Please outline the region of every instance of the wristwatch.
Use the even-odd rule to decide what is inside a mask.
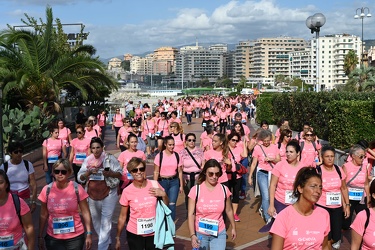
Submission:
[[[31,200],[30,203],[31,204],[36,204],[36,201],[35,200]]]
[[[349,202],[348,204],[344,204],[347,206],[351,206],[351,204]]]

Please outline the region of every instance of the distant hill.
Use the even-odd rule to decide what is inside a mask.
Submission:
[[[365,44],[365,46],[366,50],[370,49],[371,45],[373,47],[375,47],[375,39],[371,39],[367,40],[364,40]]]

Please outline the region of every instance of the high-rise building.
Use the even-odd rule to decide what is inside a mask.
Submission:
[[[247,41],[240,41],[238,45],[237,44],[234,57],[234,61],[233,68],[234,66],[233,73],[234,77],[238,78],[242,76],[246,78],[250,77],[250,50],[254,43],[255,42]]]
[[[168,47],[163,47],[156,49],[154,52],[153,60],[152,62],[153,74],[158,75],[168,75],[175,71],[175,64],[176,56],[178,52],[178,48]]]

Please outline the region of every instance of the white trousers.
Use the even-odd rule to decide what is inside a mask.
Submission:
[[[108,196],[102,200],[98,200],[98,201],[88,198],[88,202],[94,228],[98,236],[98,250],[107,250],[111,242],[111,238],[112,218],[115,208],[118,202],[117,188],[110,189],[110,191]]]

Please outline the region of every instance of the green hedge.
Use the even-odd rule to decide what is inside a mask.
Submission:
[[[328,92],[322,92],[318,93],[312,92],[304,92],[302,93],[278,93],[266,98],[261,96],[257,102],[257,121],[266,120],[271,124],[275,124],[283,118],[288,119],[292,130],[296,131],[300,131],[304,122],[307,121],[311,123],[319,138],[329,140],[332,145],[339,148],[347,148],[360,139],[374,140],[374,134],[368,133],[368,129],[366,124],[366,129],[359,128],[358,123],[367,123],[374,126],[375,122],[375,111],[372,105],[375,101],[375,93]],[[333,131],[340,131],[337,126],[340,122],[339,116],[343,122],[343,126],[353,126],[346,129],[352,136],[348,137]],[[366,109],[368,110],[355,111],[359,116],[348,115],[351,109],[355,110],[360,109]],[[366,116],[363,112],[370,112]],[[355,118],[358,122],[351,121]],[[345,112],[337,107],[341,107]],[[373,126],[371,131],[375,131]],[[339,106],[342,102],[343,107]],[[348,106],[350,102],[352,106]],[[355,135],[352,131],[356,131]],[[355,127],[353,124],[357,124]]]

